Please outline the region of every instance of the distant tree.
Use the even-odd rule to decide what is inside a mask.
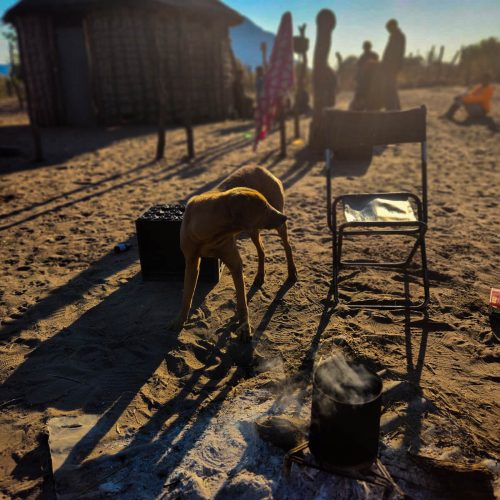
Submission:
[[[461,52],[459,65],[461,74],[467,85],[480,79],[482,74],[486,72],[491,73],[495,81],[500,81],[500,42],[495,36],[481,41],[476,44],[470,45],[462,48]]]
[[[426,74],[426,65],[424,59],[421,55],[415,55],[411,54],[404,58],[402,69],[398,78],[399,84],[403,87],[416,87],[422,84]]]
[[[457,63],[459,59],[461,54],[461,50],[457,50],[454,55],[451,61],[450,62],[451,66],[452,65],[458,64]]]
[[[435,46],[433,45],[428,53],[427,58],[427,65],[430,66],[434,63],[435,59]]]

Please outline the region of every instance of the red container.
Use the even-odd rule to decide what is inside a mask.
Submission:
[[[500,289],[498,289],[492,288],[490,292],[490,300],[489,304],[491,313],[500,314]]]

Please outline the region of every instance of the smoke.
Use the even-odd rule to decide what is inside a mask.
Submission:
[[[352,404],[359,404],[368,402],[377,396],[380,388],[377,382],[378,380],[376,376],[368,371],[364,366],[349,363],[341,353],[337,353],[332,356],[318,363],[315,373],[315,381],[321,391],[339,403]]]
[[[278,416],[284,414],[295,417],[306,417],[308,414],[308,408],[304,405],[309,393],[307,385],[303,381],[297,380],[287,374],[284,361],[282,356],[264,357],[262,354],[257,356],[255,371],[260,374],[266,373],[269,380],[265,385],[275,394],[275,399],[272,405],[267,412],[270,415]]]
[[[283,359],[279,356],[273,357],[269,357],[259,356],[257,352],[255,356],[256,360],[255,372],[259,373],[270,372],[274,372],[280,376],[285,377],[285,372]]]

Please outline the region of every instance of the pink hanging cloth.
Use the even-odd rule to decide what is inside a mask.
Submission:
[[[283,99],[294,84],[293,45],[293,33],[292,16],[290,12],[286,12],[282,16],[278,32],[274,43],[269,65],[265,73],[264,79],[263,90],[260,98],[257,103],[255,118],[256,122],[256,127],[254,145],[255,151],[259,141],[264,139],[267,135],[276,116],[278,108]]]

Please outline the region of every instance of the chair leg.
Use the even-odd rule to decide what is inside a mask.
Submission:
[[[332,241],[332,255],[333,277],[333,289],[334,301],[337,305],[339,301],[339,292],[338,287],[339,271],[337,263],[338,250],[337,247],[337,235],[334,231]]]
[[[343,238],[343,234],[342,230],[340,230],[336,239],[335,247],[334,264],[334,273],[335,277],[334,284],[334,294],[335,302],[338,303],[339,301],[339,276],[341,268],[341,258]]]
[[[424,298],[422,302],[418,304],[413,304],[404,306],[374,305],[367,306],[355,305],[349,305],[354,308],[397,309],[402,309],[419,310],[426,309],[430,300],[430,290],[427,265],[427,260],[425,242],[425,232],[421,232],[417,238],[414,245],[407,258],[400,266],[394,266],[406,269],[420,246],[421,254],[421,263],[424,293]],[[338,231],[334,231],[332,240],[333,264],[333,290],[335,303],[339,304],[339,276],[342,264],[341,259],[343,240],[343,233],[342,228]],[[373,267],[365,264],[361,267]]]
[[[419,310],[426,309],[429,303],[430,299],[430,288],[428,275],[427,262],[425,239],[424,235],[422,235],[420,240],[421,262],[421,266],[423,283],[424,293],[424,297],[423,301],[419,304],[412,305],[407,308],[413,310]]]
[[[403,267],[405,268],[409,266],[414,256],[420,245],[421,241],[424,237],[424,235],[420,234],[419,234],[410,253],[409,254],[402,267]]]
[[[424,301],[422,304],[421,308],[426,308],[430,300],[430,287],[428,273],[427,264],[427,260],[425,242],[425,237],[422,237],[421,243],[420,245],[421,251],[422,271],[423,275],[424,295]]]

